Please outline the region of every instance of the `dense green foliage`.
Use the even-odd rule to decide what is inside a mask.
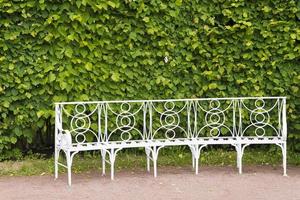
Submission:
[[[293,149],[300,149],[300,117],[300,3],[295,0],[266,0],[262,1],[246,0],[174,0],[170,1],[158,0],[31,0],[19,1],[0,0],[0,153],[0,159],[16,156],[18,149],[42,148],[52,144],[53,126],[53,102],[76,100],[142,99],[163,98],[245,96],[288,96],[288,125],[289,143]],[[165,55],[170,60],[166,64],[163,60]]]

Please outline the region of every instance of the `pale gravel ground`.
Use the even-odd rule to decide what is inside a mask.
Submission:
[[[20,199],[29,200],[42,199],[40,200],[97,199],[121,200],[148,199],[154,200],[159,199],[194,199],[213,200],[217,199],[242,200],[264,199],[277,200],[300,200],[300,167],[292,167],[288,168],[288,177],[282,176],[282,171],[280,167],[275,168],[266,166],[246,166],[242,175],[237,175],[237,170],[233,167],[200,167],[200,174],[196,176],[189,168],[159,168],[159,173],[157,178],[153,178],[152,174],[142,171],[118,171],[116,174],[116,180],[111,181],[108,175],[103,177],[98,173],[73,175],[73,183],[72,187],[67,187],[66,174],[60,175],[59,179],[54,181],[53,176],[10,177],[0,177],[0,200]]]

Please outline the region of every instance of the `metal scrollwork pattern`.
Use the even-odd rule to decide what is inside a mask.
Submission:
[[[88,104],[76,104],[73,110],[72,108],[72,111],[74,112],[70,113],[64,106],[63,109],[64,113],[68,116],[72,118],[71,119],[69,123],[70,131],[71,135],[75,135],[74,139],[76,143],[80,144],[88,142],[87,141],[87,134],[91,134],[93,138],[94,136],[98,142],[100,139],[96,133],[91,127],[92,121],[92,116],[97,110],[99,106],[99,104],[96,105],[94,109],[88,110],[87,108]]]
[[[159,100],[102,102],[88,103],[62,104],[57,111],[56,123],[60,133],[67,129],[72,136],[72,140],[78,144],[89,143],[93,137],[93,142],[100,142],[121,141],[128,142],[132,140],[151,140],[158,139],[173,140],[179,138],[195,138],[208,137],[216,139],[222,137],[249,136],[262,137],[266,136],[266,129],[271,129],[267,135],[278,136],[282,136],[282,123],[283,101],[275,98],[274,99],[254,98],[249,99],[244,98],[222,99],[202,99],[180,100]],[[61,116],[66,115],[67,119]]]
[[[198,106],[200,109],[200,111],[204,112],[204,124],[200,129],[197,134],[197,137],[203,136],[206,129],[210,130],[209,131],[209,137],[218,138],[221,134],[221,128],[223,128],[227,129],[230,134],[234,135],[232,128],[228,127],[225,122],[226,122],[226,116],[225,114],[230,108],[233,109],[233,102],[235,101],[230,101],[229,106],[228,104],[226,108],[221,108],[221,102],[218,100],[210,100],[209,102],[205,101],[200,101],[198,102]],[[205,108],[203,104],[208,102],[208,108]]]
[[[136,127],[136,115],[138,115],[145,105],[144,103],[138,106],[138,108],[134,111],[131,104],[127,102],[124,102],[120,104],[119,108],[120,112],[116,112],[113,108],[111,108],[110,104],[107,104],[108,112],[112,112],[115,116],[115,124],[117,127],[108,134],[107,139],[108,141],[116,132],[120,131],[120,140],[123,141],[128,141],[132,139],[133,138],[132,134],[132,130],[138,133],[139,137],[139,139],[143,139],[145,137],[142,132],[138,129]]]
[[[151,134],[151,139],[157,138],[162,139],[171,139],[178,138],[178,136],[177,132],[179,132],[179,131],[184,133],[185,137],[188,137],[187,129],[186,131],[181,125],[180,127],[181,120],[181,116],[184,110],[186,110],[188,102],[185,102],[183,106],[181,106],[177,105],[178,109],[176,109],[176,102],[166,101],[167,102],[163,102],[163,111],[159,110],[157,106],[153,103],[150,105],[157,114],[158,112],[160,126],[154,130],[153,134]],[[163,136],[159,137],[158,138],[158,134],[160,131],[164,132]]]
[[[266,133],[266,128],[271,128],[274,133],[279,137],[280,133],[274,126],[271,122],[273,121],[273,124],[275,120],[271,120],[270,113],[270,112],[275,111],[277,107],[278,109],[279,110],[275,112],[280,112],[279,102],[277,99],[273,105],[272,105],[267,108],[265,100],[261,98],[255,100],[253,108],[251,108],[243,101],[245,100],[241,100],[241,105],[240,107],[241,111],[244,107],[250,114],[249,115],[250,121],[249,119],[250,124],[245,127],[241,132],[241,136],[244,136],[245,134],[250,128],[254,128],[254,133],[256,137],[264,137]],[[243,115],[239,117],[243,118]],[[279,117],[280,119],[280,114]]]

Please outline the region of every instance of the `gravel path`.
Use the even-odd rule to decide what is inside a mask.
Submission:
[[[73,187],[67,186],[66,174],[61,174],[55,182],[52,176],[11,177],[0,177],[0,200],[18,199],[33,200],[37,199],[50,200],[86,199],[133,200],[149,199],[153,200],[160,199],[195,199],[212,200],[216,199],[245,200],[249,199],[296,200],[300,200],[300,167],[292,167],[288,169],[288,178],[281,175],[282,171],[280,167],[272,168],[274,167],[262,166],[254,167],[246,166],[242,175],[237,175],[237,170],[233,167],[200,167],[200,174],[196,176],[189,168],[159,168],[159,173],[157,178],[153,178],[152,174],[147,173],[144,171],[120,171],[116,172],[115,180],[111,181],[109,176],[103,177],[96,173],[73,174]]]

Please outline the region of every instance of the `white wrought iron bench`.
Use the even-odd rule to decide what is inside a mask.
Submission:
[[[58,178],[58,165],[68,168],[68,184],[71,185],[71,168],[74,155],[82,151],[100,150],[102,158],[102,173],[105,174],[105,164],[109,163],[111,167],[111,179],[114,180],[114,165],[117,153],[121,150],[127,148],[144,148],[147,160],[147,171],[150,171],[150,164],[152,160],[155,178],[157,174],[157,160],[160,149],[170,146],[188,146],[191,151],[193,168],[198,175],[198,161],[202,149],[208,145],[222,145],[226,144],[234,146],[237,152],[237,167],[242,174],[242,159],[245,147],[254,144],[275,144],[281,148],[283,159],[283,174],[286,175],[286,155],[287,151],[286,144],[287,135],[286,112],[286,97],[241,97],[239,98],[210,98],[188,99],[148,100],[113,101],[78,102],[64,102],[55,104],[55,178]],[[62,151],[66,154],[66,164],[59,162],[59,156]]]

